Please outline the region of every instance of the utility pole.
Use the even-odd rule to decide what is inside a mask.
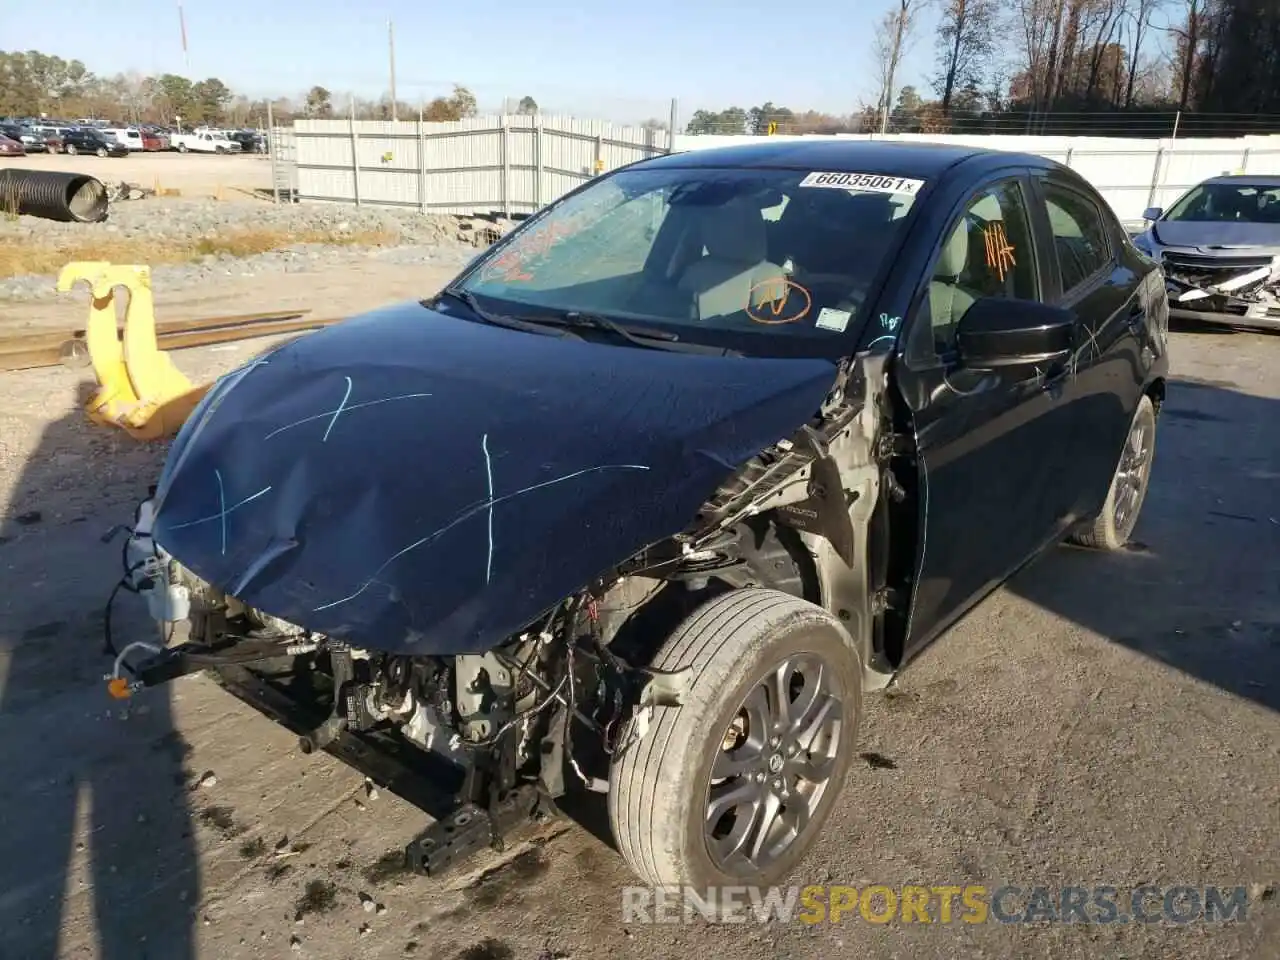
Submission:
[[[178,14],[184,63],[184,70],[188,75],[190,72],[188,45],[184,14],[182,5],[178,3]]]
[[[397,114],[396,76],[395,59],[394,32],[393,22],[388,20],[389,65],[390,79],[391,119],[394,121],[398,119]]]

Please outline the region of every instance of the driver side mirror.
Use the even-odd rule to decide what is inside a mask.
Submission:
[[[1145,221],[1154,221],[1159,219],[1163,212],[1162,207],[1150,207],[1145,209],[1142,216]]]
[[[972,369],[989,369],[1066,360],[1074,347],[1075,317],[1070,310],[1040,302],[999,297],[985,297],[974,302],[960,320],[957,330],[957,341],[961,363]]]

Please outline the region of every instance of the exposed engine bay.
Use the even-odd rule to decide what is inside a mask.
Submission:
[[[725,480],[687,528],[623,560],[491,650],[446,656],[412,656],[353,646],[345,638],[309,631],[244,603],[201,579],[153,540],[154,502],[141,504],[125,548],[125,574],[118,588],[143,597],[161,632],[158,643],[134,642],[116,650],[108,614],[106,647],[116,659],[109,684],[117,697],[207,668],[240,697],[300,732],[299,747],[305,754],[333,747],[345,736],[388,735],[448,764],[458,777],[444,816],[406,850],[411,868],[436,874],[480,847],[501,845],[504,833],[523,821],[556,813],[556,803],[571,787],[607,792],[609,761],[644,737],[655,711],[681,705],[687,671],[665,672],[650,668],[656,648],[673,627],[711,596],[741,587],[764,586],[812,601],[839,616],[873,683],[890,678],[896,657],[884,625],[897,615],[894,585],[888,582],[888,512],[895,503],[914,521],[913,463],[897,440],[885,394],[885,358],[864,355],[844,363],[818,417],[791,437],[765,448]],[[271,687],[274,709],[247,689]]]
[[[1218,255],[1165,250],[1162,259],[1171,311],[1193,317],[1198,313],[1221,314],[1251,319],[1280,319],[1280,266],[1271,254],[1237,252]]]

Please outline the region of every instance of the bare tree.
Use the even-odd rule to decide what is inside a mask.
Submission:
[[[1009,31],[1019,36],[1022,47],[1019,66],[1026,83],[1025,97],[1035,108],[1045,104],[1052,89],[1052,70],[1055,58],[1064,0],[1016,0]]]
[[[881,133],[887,133],[888,121],[893,104],[894,80],[899,65],[911,42],[917,14],[923,0],[893,0],[893,5],[885,14],[876,28],[873,40],[873,55],[878,66],[880,86],[879,104]]]
[[[950,114],[955,90],[969,85],[978,86],[983,79],[984,68],[994,49],[997,5],[996,0],[942,0],[941,13],[937,36],[937,64],[940,72],[934,86],[940,97],[940,107],[943,114]]]
[[[1132,0],[1132,6],[1127,13],[1130,21],[1128,32],[1129,48],[1128,76],[1123,104],[1126,109],[1133,105],[1135,86],[1139,70],[1139,59],[1153,16],[1164,4],[1165,0]]]
[[[1189,103],[1197,57],[1207,23],[1207,9],[1209,0],[1182,0],[1184,7],[1182,21],[1166,28],[1176,39],[1176,48],[1178,87],[1178,110],[1186,110]]]
[[[1089,44],[1088,74],[1084,89],[1085,100],[1093,100],[1098,92],[1101,70],[1108,53],[1113,54],[1110,59],[1114,63],[1118,63],[1122,58],[1119,50],[1113,47],[1126,7],[1127,0],[1097,0],[1092,4],[1094,32],[1090,43],[1087,33],[1082,37],[1082,41]]]

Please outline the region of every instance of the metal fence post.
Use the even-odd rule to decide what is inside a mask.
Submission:
[[[349,125],[353,170],[354,203],[357,207],[361,207],[359,140],[356,128],[354,95],[351,99]]]
[[[595,144],[593,168],[592,175],[595,176],[600,174],[603,170],[604,163],[603,158],[603,134],[598,134],[595,139]]]
[[[504,107],[504,111],[501,117],[501,151],[502,173],[502,201],[504,218],[510,220],[511,212],[510,194],[511,190],[510,177],[511,173],[510,160],[510,130],[508,117]]]
[[[1068,146],[1064,161],[1064,165],[1069,168],[1071,167],[1071,163],[1074,150],[1074,146]]]
[[[420,209],[423,214],[428,212],[427,189],[427,173],[426,140],[424,123],[421,109],[420,108],[417,126],[417,143],[419,166],[419,174],[418,181]]]
[[[1153,170],[1147,203],[1147,207],[1149,208],[1155,205],[1155,198],[1158,186],[1164,151],[1163,146],[1158,146],[1155,153]]]
[[[674,152],[674,139],[676,132],[678,120],[678,99],[673,97],[671,101],[667,151],[668,154]]]
[[[1247,173],[1247,169],[1250,155],[1250,148],[1246,147],[1243,151],[1241,163],[1240,173],[1243,174]]]
[[[536,118],[534,133],[535,169],[534,190],[535,194],[534,203],[535,211],[542,208],[543,202],[543,143],[544,131],[540,115]]]
[[[278,139],[275,132],[273,120],[273,113],[270,99],[268,99],[266,105],[267,125],[271,167],[273,202],[279,204],[280,200],[279,191],[278,160],[279,146]]]

